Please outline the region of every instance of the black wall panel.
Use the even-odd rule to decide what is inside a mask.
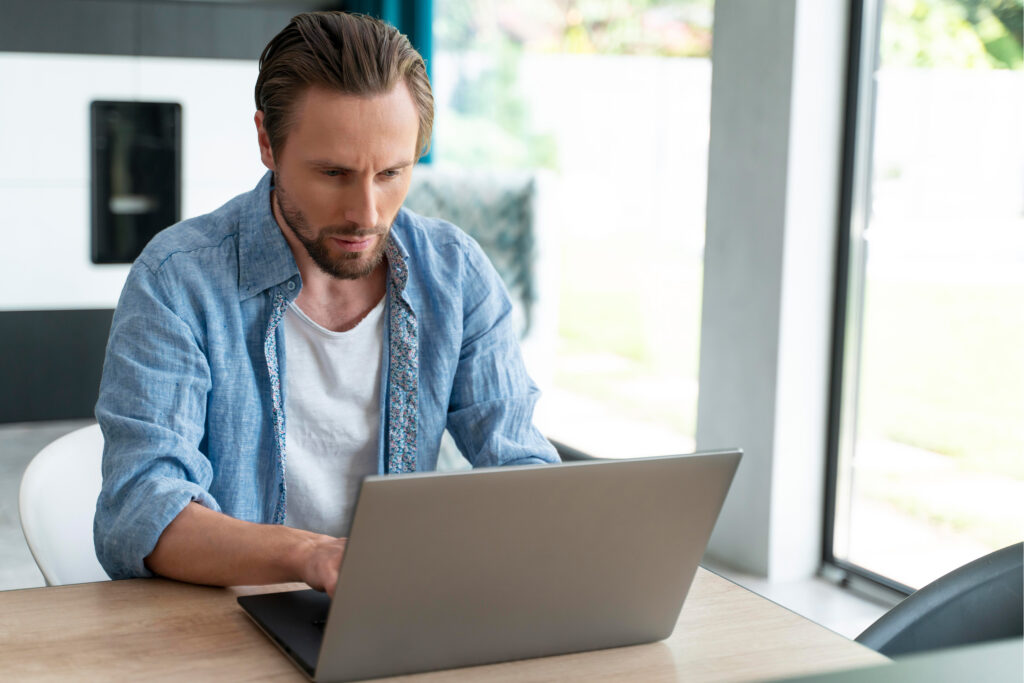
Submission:
[[[0,312],[0,423],[89,418],[93,416],[113,310],[94,310],[18,311]]]
[[[0,5],[0,51],[236,59],[257,59],[266,43],[296,14],[307,10],[340,8],[340,3],[328,2],[279,0],[275,2],[215,2],[140,0],[1,0]]]

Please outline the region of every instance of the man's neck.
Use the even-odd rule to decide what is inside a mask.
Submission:
[[[386,280],[387,266],[385,260],[369,276],[354,280],[341,280],[325,274],[314,264],[310,263],[311,268],[299,267],[304,286],[294,302],[305,314],[322,327],[337,332],[344,332],[352,329],[379,303],[386,291]]]
[[[367,276],[356,279],[342,279],[329,275],[319,268],[279,215],[277,204],[273,202],[275,218],[290,248],[302,278],[303,288],[295,300],[296,305],[312,320],[326,329],[343,333],[352,329],[380,302],[386,292],[387,273],[388,267],[386,258]]]

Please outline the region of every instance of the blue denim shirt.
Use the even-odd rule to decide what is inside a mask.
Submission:
[[[237,197],[213,213],[177,224],[155,236],[132,267],[113,319],[95,414],[104,434],[103,483],[94,521],[95,548],[101,564],[113,579],[151,575],[143,564],[165,528],[191,500],[246,521],[283,524],[287,499],[284,485],[283,418],[286,354],[283,325],[270,324],[276,304],[293,301],[303,286],[294,258],[272,214],[270,200],[272,175],[268,172],[253,191]],[[475,467],[556,462],[558,454],[531,423],[538,390],[525,371],[512,322],[510,301],[500,278],[477,244],[457,227],[401,209],[392,226],[390,254],[403,258],[406,277],[400,298],[414,313],[419,352],[414,464],[418,470],[434,470],[443,431],[448,428],[461,452]],[[384,339],[378,472],[386,472],[389,412],[389,342]],[[396,281],[389,277],[389,301]]]

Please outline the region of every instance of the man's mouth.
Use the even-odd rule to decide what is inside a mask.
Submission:
[[[344,237],[331,237],[330,239],[344,251],[349,252],[359,252],[368,248],[371,244],[373,240],[373,236],[352,238]]]

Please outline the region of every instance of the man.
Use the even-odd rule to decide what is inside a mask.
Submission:
[[[429,144],[434,104],[422,59],[397,30],[369,17],[339,13],[299,14],[268,44],[260,59],[255,120],[261,157],[269,171],[252,192],[237,197],[213,213],[179,223],[155,237],[132,267],[114,317],[96,412],[105,440],[103,482],[94,525],[97,556],[112,578],[158,575],[197,583],[223,585],[300,581],[333,594],[359,481],[363,475],[433,469],[444,428],[475,467],[556,462],[557,454],[531,423],[537,391],[524,369],[512,326],[508,296],[492,266],[475,243],[455,227],[402,209],[414,164]]]

